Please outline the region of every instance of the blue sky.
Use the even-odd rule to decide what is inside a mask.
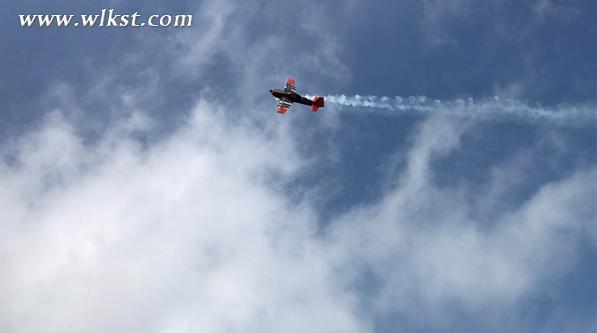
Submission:
[[[472,332],[593,332],[597,327],[597,249],[596,245],[597,155],[597,9],[594,1],[429,1],[205,1],[131,2],[114,1],[86,5],[73,1],[25,1],[1,4],[0,158],[0,296],[11,301],[0,307],[0,331],[99,332],[225,332]],[[120,12],[194,14],[193,28],[29,29],[18,27],[18,13],[93,13],[111,7]],[[289,75],[296,79],[299,92],[314,95],[423,96],[446,103],[431,112],[401,111],[329,103],[316,114],[297,104],[284,116],[278,115],[268,89],[281,86]],[[453,101],[470,98],[476,102],[465,112],[495,116],[457,116]],[[531,116],[522,108],[505,117],[506,101],[516,101],[531,108]],[[559,116],[547,119],[532,117],[533,110],[547,110]],[[583,117],[566,116],[575,110],[582,110]]]

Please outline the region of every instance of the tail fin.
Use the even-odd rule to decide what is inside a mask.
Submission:
[[[320,96],[313,98],[312,110],[313,112],[317,112],[318,108],[323,107],[324,107],[324,97],[318,97]]]

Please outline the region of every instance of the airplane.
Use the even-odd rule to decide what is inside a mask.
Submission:
[[[312,111],[316,113],[319,107],[324,107],[324,98],[319,96],[316,97],[312,100],[309,99],[300,95],[296,91],[295,80],[290,77],[287,80],[284,90],[276,89],[272,89],[268,91],[279,100],[277,107],[277,112],[281,114],[285,113],[293,103],[297,103],[312,106]]]

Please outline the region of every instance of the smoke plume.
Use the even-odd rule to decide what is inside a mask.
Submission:
[[[537,104],[531,104],[517,100],[497,97],[475,100],[471,98],[461,98],[445,101],[429,98],[425,96],[396,97],[378,96],[361,96],[331,95],[325,97],[326,103],[341,106],[343,110],[363,111],[364,108],[372,112],[388,114],[408,113],[427,114],[441,114],[461,118],[487,119],[502,120],[508,119],[529,122],[547,122],[561,124],[574,124],[579,125],[596,124],[597,116],[597,107],[589,105],[572,105],[562,104],[548,107]]]

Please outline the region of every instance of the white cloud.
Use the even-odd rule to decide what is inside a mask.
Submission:
[[[195,330],[210,331],[320,331],[359,332],[365,330],[353,313],[351,297],[334,284],[329,267],[311,237],[314,219],[308,208],[297,206],[263,184],[272,175],[289,175],[301,164],[286,140],[272,140],[239,126],[227,125],[209,103],[200,103],[188,125],[156,145],[144,150],[123,131],[114,131],[93,146],[84,145],[69,124],[58,116],[51,117],[39,132],[23,138],[16,143],[17,160],[1,167],[2,229],[0,293],[7,300],[0,309],[0,330],[17,332],[120,331],[170,332]]]
[[[595,171],[577,171],[567,178],[544,186],[518,209],[503,212],[488,229],[470,218],[469,211],[479,203],[467,201],[465,193],[436,186],[432,164],[455,151],[468,127],[437,117],[424,122],[415,132],[404,171],[390,178],[385,194],[376,204],[354,207],[331,223],[327,232],[316,237],[317,213],[309,202],[293,202],[277,185],[307,167],[290,138],[278,135],[279,128],[267,127],[259,132],[250,124],[231,124],[213,104],[201,100],[186,124],[167,137],[144,148],[128,134],[148,128],[137,120],[125,121],[119,130],[110,131],[95,144],[84,144],[74,127],[56,113],[48,118],[39,132],[20,138],[7,150],[17,153],[0,165],[1,241],[0,296],[7,301],[0,308],[0,330],[13,332],[130,331],[161,332],[284,331],[361,332],[371,330],[373,317],[398,312],[421,324],[420,318],[430,318],[425,324],[439,327],[451,318],[452,310],[472,311],[492,309],[515,311],[520,299],[549,284],[574,267],[576,234],[592,229]],[[378,286],[367,292],[355,287],[359,282]],[[274,187],[268,185],[275,174],[279,178]]]
[[[423,124],[408,155],[406,171],[398,177],[397,185],[389,187],[384,197],[372,205],[354,208],[331,227],[335,255],[349,281],[356,283],[363,278],[363,272],[372,272],[378,288],[372,301],[376,313],[400,313],[421,324],[439,328],[461,311],[475,313],[478,320],[482,313],[516,313],[525,297],[542,291],[560,278],[562,273],[574,269],[576,254],[575,241],[582,233],[591,233],[595,217],[595,170],[577,171],[568,178],[545,185],[520,207],[502,211],[488,220],[474,220],[472,211],[498,205],[495,197],[490,195],[484,200],[484,193],[478,194],[480,200],[470,201],[471,195],[466,189],[440,188],[434,182],[434,173],[430,168],[434,161],[458,148],[458,139],[463,130],[462,126],[443,120],[432,119]],[[488,184],[487,194],[504,190],[504,184],[499,180]],[[481,319],[488,324],[499,318],[486,317]],[[422,323],[420,318],[429,318]]]
[[[243,101],[256,102],[252,96],[258,95],[259,87],[268,86],[272,84],[282,84],[288,75],[292,75],[301,82],[302,87],[308,86],[310,77],[322,78],[322,76],[345,79],[351,75],[337,57],[340,46],[329,25],[322,15],[326,8],[326,4],[302,4],[265,1],[256,2],[236,1],[221,2],[208,0],[203,2],[196,15],[197,24],[191,29],[177,34],[170,44],[173,51],[174,66],[181,74],[201,79],[217,57],[235,77],[229,85],[229,94],[237,94]],[[262,31],[264,25],[280,27]],[[343,7],[339,10],[351,10]],[[308,38],[309,43],[303,42]]]

